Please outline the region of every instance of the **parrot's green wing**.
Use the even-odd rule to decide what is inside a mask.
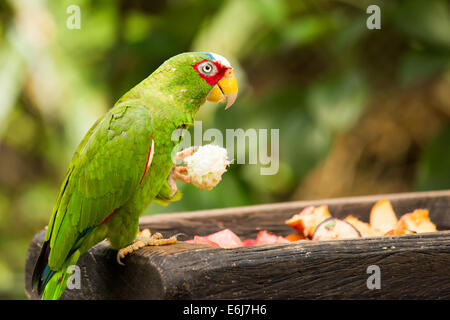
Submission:
[[[48,264],[52,270],[58,270],[64,263],[75,244],[87,229],[100,225],[112,212],[124,204],[134,193],[149,163],[149,151],[152,144],[152,121],[149,111],[145,107],[127,104],[116,106],[92,127],[76,152],[70,166],[56,203],[48,228],[45,240],[49,241],[50,249]]]

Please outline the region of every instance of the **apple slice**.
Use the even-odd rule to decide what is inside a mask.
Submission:
[[[369,224],[362,221],[355,217],[351,215],[348,215],[344,220],[352,225],[360,232],[361,236],[366,237],[371,237],[376,236],[379,234],[377,232],[373,230]]]
[[[331,215],[328,210],[328,205],[321,205],[323,206],[316,207],[310,206],[303,209],[300,213],[295,215],[291,218],[284,222],[293,228],[298,232],[306,237],[311,238],[314,232],[316,227],[323,221],[331,217]]]
[[[297,232],[296,233],[292,233],[284,238],[292,242],[302,240],[307,240],[304,236],[304,235]]]
[[[370,225],[373,230],[379,235],[383,235],[391,230],[395,229],[398,221],[395,213],[389,200],[380,200],[373,206],[370,215]]]
[[[256,245],[269,244],[289,243],[289,241],[283,237],[282,236],[278,236],[276,235],[263,230],[262,230],[258,232],[256,239]]]
[[[207,236],[201,236],[195,235],[193,239],[184,241],[187,243],[198,244],[211,246],[218,247],[220,246],[216,243],[208,239]]]
[[[316,229],[312,238],[312,240],[323,240],[346,239],[357,238],[361,237],[360,232],[351,224],[343,220],[338,219],[334,218],[329,218],[322,222]]]
[[[435,224],[430,221],[429,215],[429,211],[426,209],[417,209],[410,213],[404,214],[400,219],[395,229],[395,234],[404,234],[408,231],[411,233],[417,233],[434,232],[437,230]]]
[[[213,242],[219,245],[220,247],[225,248],[234,248],[243,246],[242,242],[238,236],[233,232],[229,229],[225,229],[218,232],[208,235],[207,238],[208,240]]]
[[[246,240],[242,240],[243,247],[244,246],[252,246],[257,245],[256,240],[257,239],[244,239]]]

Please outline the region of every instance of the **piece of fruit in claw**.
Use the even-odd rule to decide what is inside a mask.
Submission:
[[[360,220],[352,215],[348,215],[344,220],[352,225],[360,232],[361,236],[366,237],[373,237],[378,235],[378,233],[372,229],[370,225],[367,223]]]
[[[321,205],[323,206],[316,207],[310,206],[305,208],[299,213],[295,215],[290,219],[285,221],[286,224],[293,228],[298,232],[306,237],[311,238],[317,226],[322,222],[327,219],[331,217],[331,215],[328,210],[328,205]]]
[[[429,211],[426,209],[417,209],[410,213],[404,214],[399,220],[395,228],[387,233],[386,235],[394,235],[405,234],[418,233],[433,232],[437,231],[435,223],[432,223],[429,217]]]
[[[371,228],[375,231],[377,235],[384,235],[391,230],[395,229],[397,224],[398,220],[395,213],[389,200],[380,200],[372,207],[370,215],[370,224]]]
[[[362,236],[359,231],[352,225],[346,221],[334,218],[329,218],[321,223],[316,229],[313,235],[312,240],[323,240],[346,239],[358,238]]]

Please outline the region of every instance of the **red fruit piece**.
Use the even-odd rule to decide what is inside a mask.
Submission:
[[[302,234],[297,233],[293,233],[285,237],[285,239],[291,241],[289,242],[293,242],[302,240],[304,240],[302,241],[307,240]]]
[[[207,239],[215,243],[220,247],[225,248],[233,248],[243,246],[243,244],[239,237],[229,229],[224,229],[224,230],[214,233],[208,236],[207,235]]]
[[[258,235],[257,236],[255,245],[270,244],[287,243],[291,242],[290,241],[280,236],[275,235],[266,231],[259,231]]]
[[[244,247],[245,246],[252,246],[257,244],[255,239],[246,239],[242,241]]]
[[[194,239],[188,240],[184,242],[196,244],[207,245],[217,247],[219,247],[220,246],[216,243],[209,240],[207,236],[201,237],[203,236],[196,236],[198,235],[194,236]]]

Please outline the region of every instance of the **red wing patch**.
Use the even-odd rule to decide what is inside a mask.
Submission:
[[[154,150],[154,142],[152,134],[151,137],[151,143],[149,149],[147,161],[145,169],[141,178],[139,184],[141,184],[146,173],[152,161]]]
[[[113,215],[117,210],[117,208],[113,210],[113,212],[108,215],[101,223],[101,225],[105,224]]]

